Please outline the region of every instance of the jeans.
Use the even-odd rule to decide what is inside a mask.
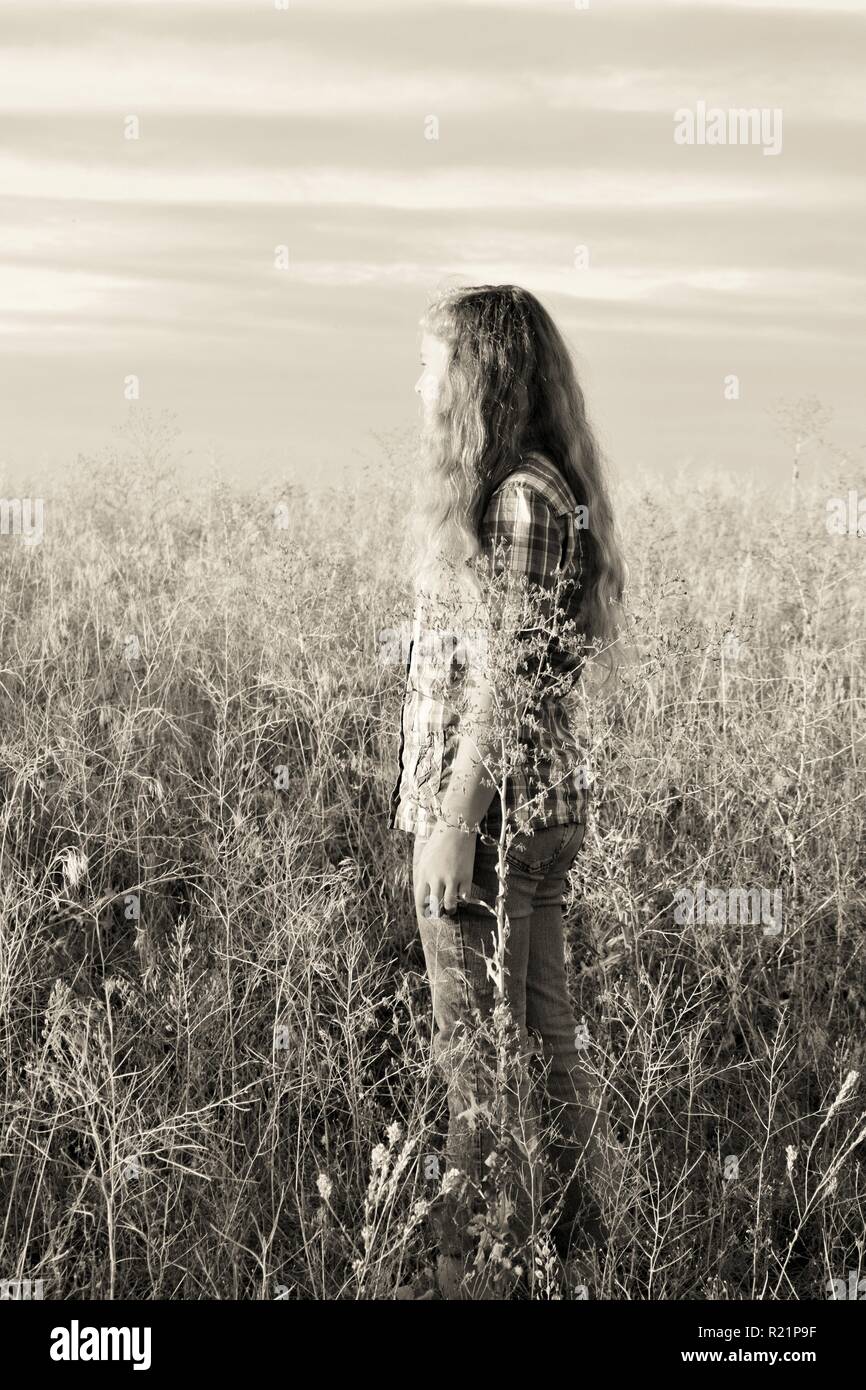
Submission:
[[[490,1113],[511,1112],[518,1171],[514,1224],[519,1246],[538,1225],[538,1217],[549,1209],[552,1233],[560,1250],[582,1226],[596,1231],[601,1217],[594,1191],[602,1172],[607,1123],[581,1055],[565,972],[562,902],[566,876],[583,839],[585,826],[571,822],[516,836],[508,850],[505,907],[508,922],[505,989],[515,1029],[514,1040],[525,1064],[507,1086],[500,1085],[500,1110],[490,1106],[497,1075],[495,1032],[489,1027],[497,999],[486,960],[493,952],[496,919],[482,904],[461,902],[454,915],[418,919],[435,1013],[433,1056],[447,1084],[449,1120],[445,1152],[446,1170],[451,1176],[432,1211],[442,1254],[466,1257],[474,1246],[477,1229],[469,1226],[486,1178],[489,1192],[491,1154],[501,1142],[503,1128],[490,1124]],[[494,907],[498,890],[497,848],[477,840],[471,897]],[[540,1179],[534,1133],[539,1118],[548,1123],[547,1184]],[[415,839],[415,866],[426,842]],[[553,1174],[555,1200],[545,1195]]]

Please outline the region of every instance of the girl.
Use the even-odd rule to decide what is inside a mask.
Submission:
[[[565,975],[562,906],[566,877],[584,836],[586,780],[580,745],[569,724],[564,697],[579,677],[587,646],[610,647],[625,577],[599,458],[567,347],[548,313],[531,293],[513,286],[485,286],[451,291],[435,301],[422,322],[422,372],[415,388],[423,402],[423,470],[417,514],[416,615],[402,712],[399,775],[392,797],[389,825],[414,835],[414,896],[437,1024],[433,1053],[447,1080],[449,1112],[445,1181],[437,1209],[440,1291],[447,1297],[465,1297],[477,1232],[469,1220],[495,1140],[487,1116],[493,1075],[475,1029],[497,1004],[496,966],[487,959],[497,897],[507,926],[501,980],[522,1049],[529,1052],[529,1030],[540,1038],[548,1107],[557,1135],[552,1156],[565,1190],[554,1235],[563,1252],[577,1229],[599,1230],[599,1215],[587,1181],[601,1169],[603,1123],[580,1054]],[[492,671],[490,650],[504,636],[517,654],[531,638],[533,659],[512,661],[508,685],[516,720],[513,748],[506,753],[502,735],[502,691]],[[552,632],[552,615],[563,615],[580,641],[577,653]],[[520,685],[529,668],[535,697],[529,710]],[[511,595],[497,605],[487,597],[497,582]],[[538,594],[535,620],[525,617],[529,592]],[[481,624],[466,630],[469,611],[482,614]]]

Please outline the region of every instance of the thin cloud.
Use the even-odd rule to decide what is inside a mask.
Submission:
[[[241,167],[206,170],[144,167],[136,171],[132,162],[124,167],[22,160],[0,155],[0,181],[8,195],[35,199],[42,194],[83,202],[135,199],[163,203],[278,204],[289,208],[360,206],[416,210],[506,208],[526,205],[588,209],[641,206],[677,208],[698,205],[804,205],[827,194],[827,179],[770,180],[760,176],[764,167],[757,164],[753,175],[724,179],[705,173],[672,180],[666,173],[612,173],[604,169],[576,170],[563,166],[522,171],[518,180],[510,170],[488,171],[485,167],[420,171],[416,173],[340,168],[253,170]],[[861,182],[843,180],[841,191],[862,201],[864,192]]]

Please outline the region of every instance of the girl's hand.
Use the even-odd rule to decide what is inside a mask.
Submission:
[[[438,917],[444,912],[453,914],[459,901],[470,897],[476,846],[476,834],[439,824],[435,826],[421,854],[416,874],[414,887],[416,911],[420,917]],[[431,899],[428,910],[427,898]]]

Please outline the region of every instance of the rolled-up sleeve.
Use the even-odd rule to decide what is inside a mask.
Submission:
[[[537,490],[521,482],[507,483],[495,493],[485,512],[479,534],[487,577],[483,606],[483,639],[477,651],[481,659],[473,664],[466,683],[470,689],[483,677],[492,680],[494,669],[498,673],[495,682],[501,693],[515,677],[526,644],[540,628],[547,628],[556,599],[552,591],[558,583],[563,540],[560,522],[555,510]]]
[[[485,513],[480,530],[480,543],[496,574],[516,578],[525,577],[529,583],[545,588],[553,587],[557,580],[557,570],[561,559],[563,539],[560,521],[552,507],[539,492],[525,484],[516,482],[503,486],[493,497]]]

